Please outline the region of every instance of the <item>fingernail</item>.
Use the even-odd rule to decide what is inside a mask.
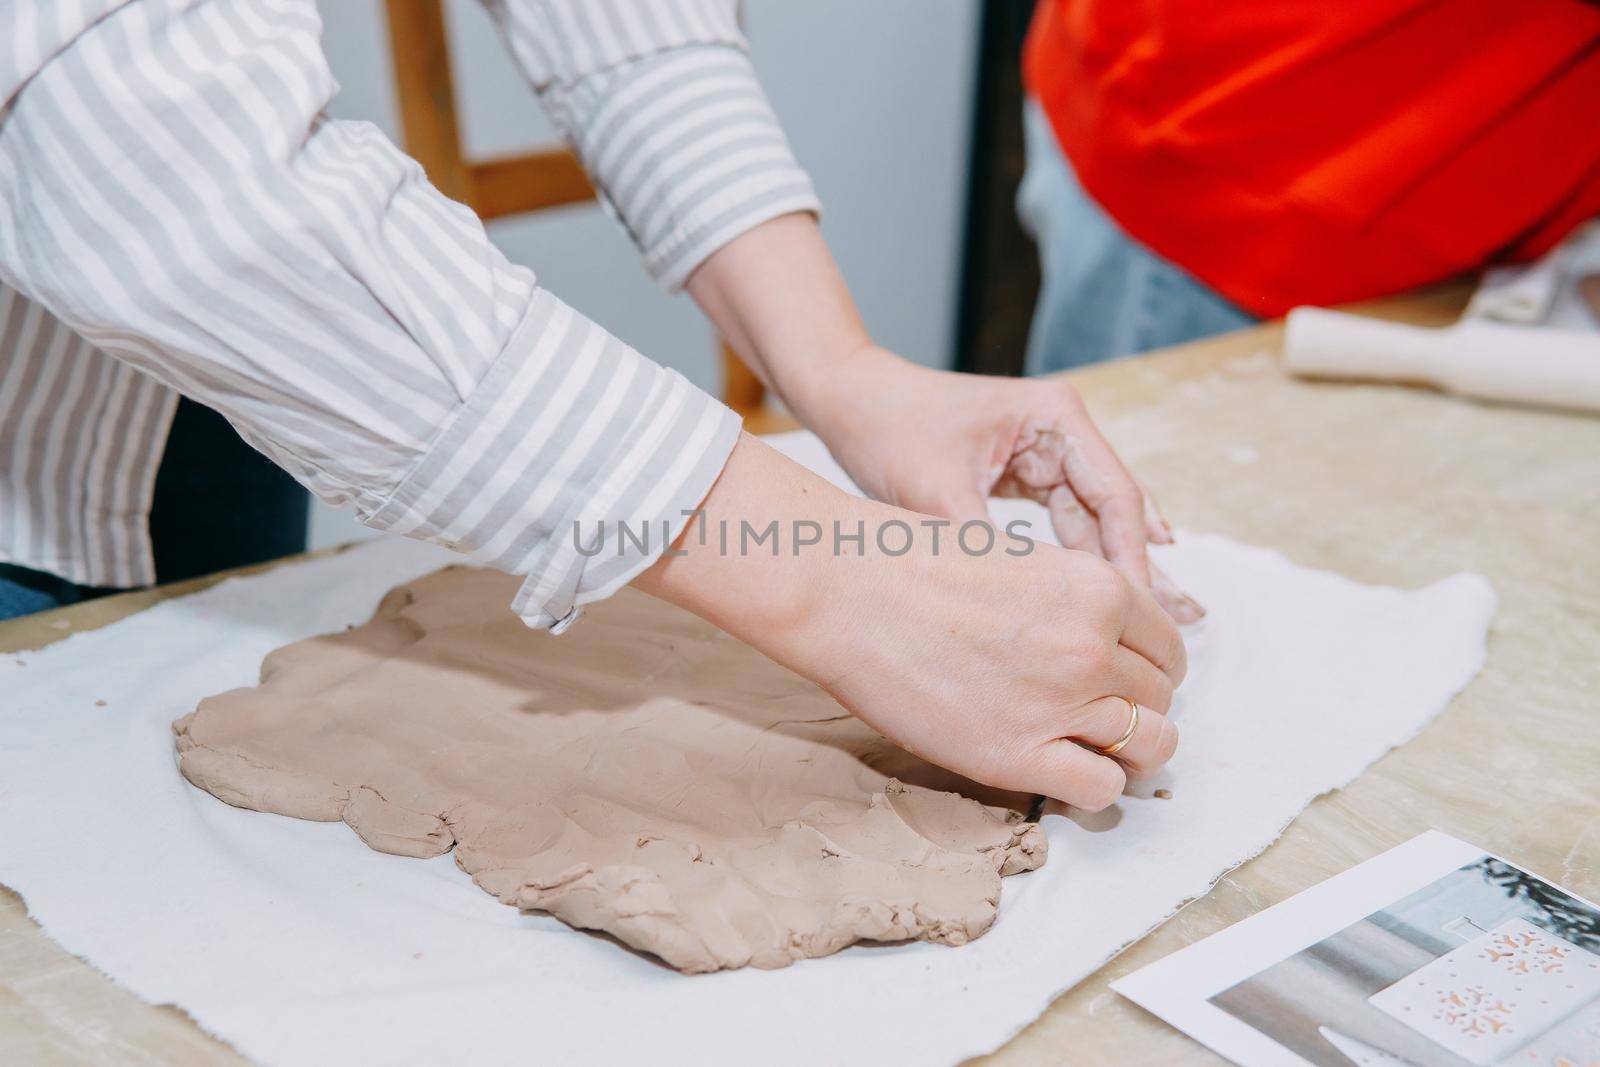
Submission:
[[[1175,620],[1182,624],[1186,624],[1196,622],[1205,617],[1207,613],[1204,607],[1192,598],[1184,594],[1179,594],[1177,605],[1178,611],[1174,613]]]
[[[1204,608],[1191,598],[1173,589],[1163,589],[1156,587],[1154,591],[1158,602],[1164,611],[1179,625],[1184,625],[1198,621],[1206,615]]]
[[[1205,609],[1179,592],[1174,595],[1159,595],[1155,598],[1165,612],[1171,616],[1177,625],[1188,625],[1192,622],[1197,622],[1205,616]]]
[[[1152,563],[1151,567],[1152,587],[1159,602],[1172,618],[1181,625],[1195,622],[1207,615],[1205,609],[1194,599],[1181,591],[1167,574]]]

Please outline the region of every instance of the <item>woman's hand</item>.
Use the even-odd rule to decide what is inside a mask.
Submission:
[[[1191,622],[1204,611],[1148,563],[1147,544],[1171,541],[1168,526],[1095,427],[1075,390],[1065,382],[992,378],[926,370],[872,344],[813,218],[792,214],[763,223],[720,248],[690,277],[687,288],[730,343],[803,422],[819,434],[858,485],[877,499],[957,521],[985,517],[989,495],[1024,496],[1045,504],[1062,545],[1108,558],[1137,586],[1150,589],[1175,620]]]
[[[797,636],[791,666],[819,683],[855,715],[908,750],[975,780],[1010,790],[1046,795],[1091,811],[1105,808],[1122,793],[1128,773],[1150,774],[1172,757],[1179,733],[1165,716],[1185,669],[1185,648],[1171,621],[1152,599],[1098,557],[1038,543],[1028,556],[909,553],[906,557],[837,561],[822,579],[828,600]],[[1134,736],[1113,760],[1092,750],[1118,742],[1130,723],[1128,700],[1158,714],[1142,714]],[[909,516],[881,508],[878,519]]]
[[[992,495],[1030,498],[1046,506],[1053,530],[1064,547],[1096,554],[1113,563],[1135,584],[1150,591],[1180,624],[1195,621],[1205,613],[1148,560],[1147,545],[1171,543],[1171,530],[1150,497],[1125,468],[1094,424],[1076,390],[1065,381],[984,377],[929,370],[869,344],[820,370],[812,387],[802,392],[808,420],[855,482],[877,500],[959,522],[987,518],[986,499]]]
[[[1096,556],[1037,543],[1028,552],[1001,537],[981,556],[951,549],[949,529],[937,553],[922,516],[845,494],[756,440],[745,436],[679,544],[684,555],[664,557],[635,583],[706,618],[828,690],[849,710],[909,751],[983,783],[1048,796],[1094,811],[1115,801],[1129,773],[1150,773],[1172,757],[1178,732],[1164,717],[1185,670],[1185,649],[1174,625],[1151,596]],[[775,519],[780,527],[778,551],[739,552],[737,536],[725,553],[715,532],[721,523],[763,531]],[[897,522],[910,531],[911,550],[891,556],[878,547],[877,531]],[[1117,742],[1130,722],[1126,699],[1145,706],[1136,733],[1114,760],[1091,750]],[[796,521],[814,522],[825,533],[822,542],[799,548],[790,537]],[[866,536],[839,549],[831,535],[836,521],[847,534],[860,528]],[[908,538],[898,525],[889,541],[896,552]]]

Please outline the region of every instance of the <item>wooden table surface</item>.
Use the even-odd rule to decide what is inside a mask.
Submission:
[[[1348,788],[1315,801],[1264,854],[1231,873],[1208,894],[1071,991],[987,1062],[1006,1065],[1058,1064],[1179,1065],[1219,1062],[1215,1056],[1107,990],[1108,981],[1260,910],[1430,827],[1457,834],[1590,898],[1600,897],[1600,419],[1485,406],[1404,388],[1301,383],[1287,378],[1277,367],[1280,327],[1263,327],[1073,374],[1113,441],[1179,525],[1277,547],[1297,561],[1373,582],[1415,587],[1465,569],[1488,575],[1500,597],[1487,666],[1478,679],[1420,736],[1384,758]],[[29,920],[16,895],[0,889],[0,1063],[231,1063],[240,1059],[173,1008],[145,1005],[51,943]],[[206,584],[124,595],[0,625],[0,650],[34,649]],[[1388,301],[1368,309],[1377,314],[1430,325],[1447,321],[1463,302],[1459,288]]]

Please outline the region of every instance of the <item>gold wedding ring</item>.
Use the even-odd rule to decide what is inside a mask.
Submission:
[[[1126,697],[1119,697],[1129,706],[1129,718],[1126,730],[1118,740],[1109,746],[1097,747],[1096,751],[1100,754],[1108,757],[1116,755],[1130,742],[1138,728],[1141,709],[1139,705]]]

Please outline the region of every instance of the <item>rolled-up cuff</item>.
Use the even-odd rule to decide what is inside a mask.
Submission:
[[[496,22],[528,80],[541,92],[553,86],[570,85],[592,75],[631,63],[644,56],[697,44],[720,44],[744,48],[746,41],[739,25],[739,0],[564,0],[486,0],[485,5]]]
[[[821,213],[809,176],[799,165],[743,51],[727,45],[696,45],[658,54],[548,92],[546,98],[595,181],[610,212],[621,221],[643,253],[648,271],[669,290],[677,291],[702,262],[724,244],[765,221],[792,212]]]
[[[582,604],[606,598],[664,553],[718,476],[740,433],[739,417],[675,372],[652,363],[547,293],[538,293],[510,342],[415,467],[366,522],[372,527],[444,544],[484,563],[527,577],[511,606],[531,625],[564,630]]]
[[[583,605],[611,597],[664,554],[678,537],[724,468],[741,432],[741,419],[733,412],[668,369],[660,417],[641,429],[630,451],[638,456],[638,465],[619,465],[616,497],[598,496],[572,517],[565,530],[551,540],[527,570],[529,575],[511,606],[532,626],[545,626],[560,634],[575,621]]]

